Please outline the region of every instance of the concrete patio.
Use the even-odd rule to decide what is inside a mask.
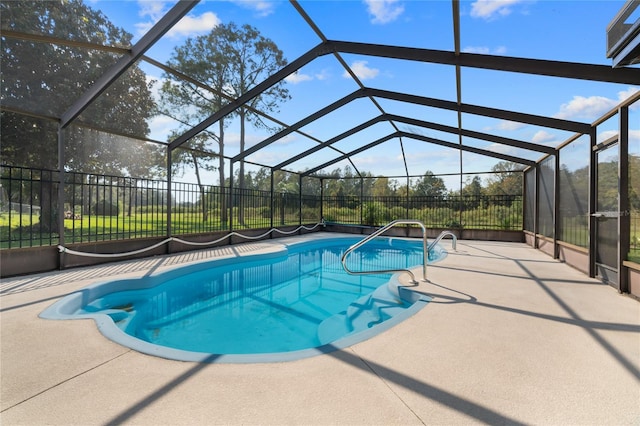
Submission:
[[[351,425],[426,424],[640,424],[640,303],[521,243],[458,241],[458,252],[452,252],[447,240],[448,257],[429,268],[430,283],[421,283],[417,290],[433,296],[434,300],[412,317],[382,334],[344,350],[291,362],[267,364],[200,364],[167,360],[144,355],[105,339],[91,320],[52,321],[38,318],[39,313],[63,296],[97,281],[128,276],[139,276],[223,253],[219,249],[8,279],[1,283],[1,421],[3,425],[183,424],[188,425],[229,424],[347,424]],[[236,246],[241,251],[261,250],[263,242]]]

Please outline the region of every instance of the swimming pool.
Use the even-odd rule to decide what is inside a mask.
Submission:
[[[342,253],[361,238],[342,237],[321,239],[273,246],[270,252],[205,262],[135,279],[117,280],[88,287],[66,297],[43,312],[40,317],[54,319],[93,318],[105,337],[144,353],[178,360],[220,362],[268,362],[302,358],[349,346],[385,330],[414,313],[429,301],[428,297],[400,288],[398,274],[350,275],[345,272],[340,261]],[[377,238],[351,254],[348,261],[351,270],[408,268],[422,265],[422,241],[396,238]],[[435,261],[446,253],[439,248],[429,255],[430,262]]]

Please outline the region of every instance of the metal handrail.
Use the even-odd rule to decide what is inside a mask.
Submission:
[[[428,251],[435,247],[437,243],[441,241],[444,237],[448,235],[452,237],[452,247],[455,252],[456,248],[457,242],[457,237],[453,232],[446,230],[441,232],[438,236],[428,247]]]
[[[366,271],[351,271],[346,264],[346,259],[350,253],[385,232],[389,229],[399,224],[415,224],[421,226],[423,233],[423,250],[424,254],[423,259],[423,280],[427,282],[427,268],[428,250],[427,243],[426,228],[424,224],[418,220],[402,219],[393,221],[369,235],[357,243],[349,247],[342,256],[341,260],[344,270],[348,273],[354,275],[376,274],[394,272],[405,272],[409,273],[412,279],[411,283],[418,285],[414,273],[407,269],[395,269]]]

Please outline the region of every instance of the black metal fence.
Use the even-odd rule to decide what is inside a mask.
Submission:
[[[233,188],[233,192],[224,187],[173,182],[170,194],[166,181],[149,179],[64,172],[64,208],[60,211],[58,196],[60,177],[58,172],[9,166],[0,166],[0,247],[4,249],[59,244],[59,217],[63,214],[64,240],[66,244],[152,237],[193,235],[227,230],[262,229],[279,226],[317,223],[323,220],[347,224],[382,225],[396,219],[410,218],[423,221],[427,227],[453,228],[522,230],[523,218],[522,196],[505,195],[497,196],[389,197],[323,197],[312,195]]]
[[[3,166],[0,171],[0,248],[16,248],[57,244],[58,239],[57,235],[50,231],[56,227],[57,215],[53,208],[58,192],[58,173],[50,170],[42,170]]]
[[[424,196],[403,197],[399,196],[375,197],[365,197],[361,199],[354,197],[324,197],[324,220],[332,222],[378,226],[398,219],[409,218],[422,221],[427,227],[436,228],[496,229],[509,230],[522,230],[523,216],[522,195],[486,195],[472,196],[449,195],[436,197]]]
[[[275,192],[273,198],[270,191],[230,189],[218,186],[173,182],[170,195],[166,181],[149,179],[68,172],[64,174],[64,208],[60,211],[58,196],[60,177],[57,171],[0,166],[0,247],[4,249],[59,244],[59,218],[63,214],[65,243],[77,243],[167,236],[170,228],[171,235],[190,235],[229,230],[269,228],[275,226],[316,223],[321,220],[321,205],[319,197]],[[169,215],[169,195],[172,207]]]

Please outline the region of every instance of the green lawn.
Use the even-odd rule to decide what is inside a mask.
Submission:
[[[87,216],[80,219],[64,219],[66,244],[74,243],[165,236],[167,231],[167,215],[163,213],[143,213],[129,216],[124,215],[114,216]],[[38,215],[22,215],[1,213],[0,218],[0,248],[48,245],[56,244],[58,237],[57,233],[41,232]],[[184,235],[228,230],[228,224],[222,224],[219,215],[210,215],[207,221],[203,222],[201,213],[173,213],[172,218],[172,234],[177,235]],[[270,227],[270,218],[250,217],[245,219],[244,224],[239,224],[236,215],[233,225],[234,230]],[[296,215],[287,215],[284,219],[284,225],[296,225],[300,222]],[[275,225],[283,225],[279,217]]]
[[[79,219],[64,219],[66,244],[85,242],[141,238],[148,237],[160,237],[166,235],[167,217],[164,212],[111,216],[85,216]],[[57,244],[58,234],[40,232],[38,215],[0,213],[0,248],[26,247]],[[221,223],[219,214],[212,212],[205,223],[200,212],[172,213],[172,235],[185,235],[228,230],[228,223]],[[521,218],[517,216],[512,218],[504,213],[500,219],[492,219],[489,212],[479,210],[463,213],[463,222],[467,228],[500,229],[513,229],[514,224],[521,223]],[[423,211],[413,210],[409,213],[430,227],[446,227],[448,222],[460,216],[454,211],[438,212],[430,208]],[[244,224],[239,224],[237,218],[237,210],[234,209],[233,230],[270,228],[271,218],[248,210]],[[583,225],[577,225],[576,220],[568,220],[564,222],[563,232],[567,242],[586,247],[587,237],[587,228]],[[632,225],[631,246],[626,259],[640,264],[640,215],[632,215]],[[344,223],[359,223],[360,215],[359,209],[338,208],[328,209],[327,220]],[[274,225],[297,225],[299,221],[297,214],[286,214],[283,222],[281,216],[274,220]],[[399,212],[388,212],[383,209],[376,213],[376,224],[380,225],[394,219],[385,215],[399,214]]]

